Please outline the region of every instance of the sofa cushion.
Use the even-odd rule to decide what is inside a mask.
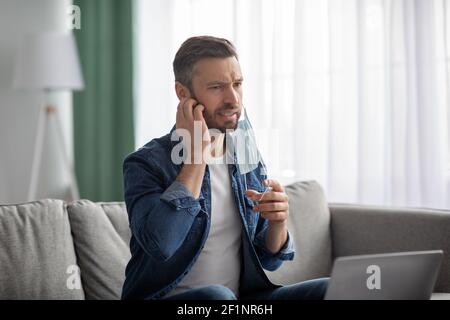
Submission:
[[[284,262],[280,268],[273,272],[266,272],[268,276],[273,282],[285,285],[291,284],[310,279],[329,276],[332,263],[331,241],[330,228],[330,215],[327,202],[322,187],[315,181],[303,181],[294,183],[285,187],[285,191],[289,198],[289,208],[288,229],[295,244],[295,253],[294,260]]]
[[[124,203],[115,202],[103,203],[96,203],[86,200],[80,200],[68,204],[68,208],[69,218],[73,235],[78,262],[81,269],[81,278],[85,292],[86,299],[120,299],[123,284],[125,277],[125,268],[131,256],[129,248],[129,242],[131,235],[129,228],[128,219]]]
[[[84,292],[79,280],[79,276],[74,248],[65,203],[59,200],[42,200],[29,203],[16,205],[4,205],[0,206],[0,299],[84,299]],[[74,275],[77,279],[72,283]]]

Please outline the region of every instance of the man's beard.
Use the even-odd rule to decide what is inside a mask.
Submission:
[[[207,109],[204,110],[203,115],[205,119],[205,121],[208,127],[208,129],[216,129],[220,131],[222,133],[226,133],[228,129],[229,130],[234,130],[237,128],[237,124],[240,118],[241,114],[241,108],[239,107],[234,107],[230,105],[226,105],[220,108],[221,109],[216,110],[214,114],[209,113]],[[217,117],[219,117],[219,112],[221,112],[229,110],[234,110],[238,109],[240,110],[236,112],[236,122],[234,123],[230,121],[229,124],[224,125],[220,125],[216,120]]]
[[[228,129],[229,130],[236,130],[238,121],[239,121],[241,114],[241,110],[243,109],[239,106],[234,106],[230,104],[225,104],[227,105],[224,105],[216,111],[215,110],[215,114],[212,114],[207,110],[206,105],[203,112],[203,116],[207,125],[208,129],[216,129],[220,131],[222,133],[226,133]],[[218,112],[229,110],[235,110],[238,109],[236,121],[235,125],[231,124],[227,126],[223,126],[219,125],[215,119],[218,115]],[[188,88],[192,94],[192,98],[200,103],[196,96],[193,92],[194,92],[192,88]]]

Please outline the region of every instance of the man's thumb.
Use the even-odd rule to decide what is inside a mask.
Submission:
[[[196,106],[194,110],[194,118],[195,120],[199,120],[199,121],[203,120],[203,116],[202,112],[204,111],[204,106],[199,104],[199,105]]]

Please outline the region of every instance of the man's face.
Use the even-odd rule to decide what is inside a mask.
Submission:
[[[225,133],[227,129],[236,129],[238,120],[240,118],[242,105],[242,84],[243,80],[240,68],[239,63],[235,57],[227,58],[206,58],[199,61],[195,64],[192,80],[192,84],[193,98],[206,107],[203,114],[207,125],[209,129],[215,128]]]

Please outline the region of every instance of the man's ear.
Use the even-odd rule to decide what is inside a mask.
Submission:
[[[191,96],[189,89],[178,81],[176,81],[175,84],[175,89],[178,99],[180,100],[184,98],[190,98]]]

